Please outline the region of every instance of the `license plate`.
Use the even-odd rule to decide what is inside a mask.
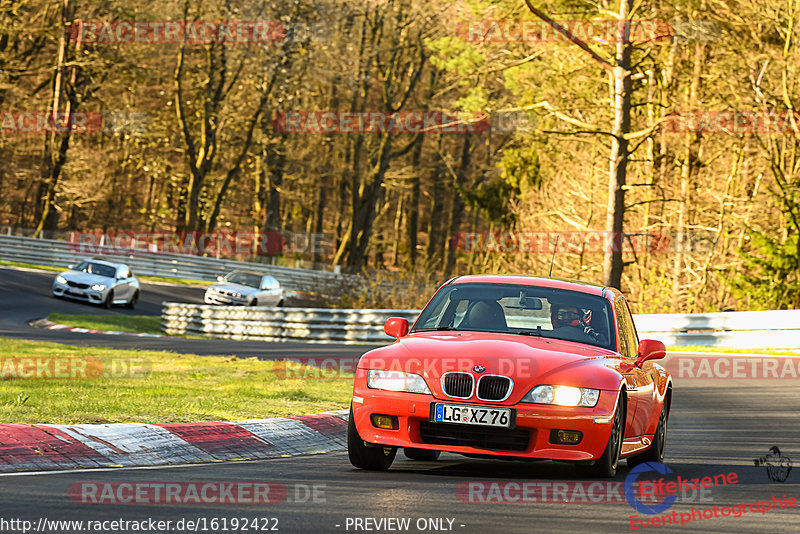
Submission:
[[[81,290],[77,290],[73,289],[68,291],[68,292],[70,295],[79,296],[85,296],[85,292]]]
[[[512,410],[507,408],[502,408],[447,404],[435,404],[433,419],[434,422],[450,423],[511,428],[513,426],[512,415]]]

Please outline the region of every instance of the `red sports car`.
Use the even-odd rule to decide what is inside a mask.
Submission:
[[[410,330],[406,318],[390,318],[383,329],[398,341],[363,354],[357,366],[349,421],[348,450],[351,463],[360,469],[385,470],[391,466],[399,446],[410,459],[436,460],[442,450],[471,456],[516,459],[543,459],[574,462],[594,476],[614,477],[621,457],[631,466],[644,461],[663,461],[672,389],[671,375],[653,360],[666,356],[663,342],[639,339],[624,295],[615,289],[578,282],[522,276],[465,276],[453,278],[438,289]]]

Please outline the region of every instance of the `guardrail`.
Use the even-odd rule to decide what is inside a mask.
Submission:
[[[273,341],[330,342],[379,344],[392,340],[382,332],[386,318],[395,316],[406,317],[412,324],[421,310],[386,310],[318,309],[215,306],[163,302],[161,329],[169,334],[191,334],[222,338]],[[693,346],[751,348],[800,348],[800,310],[785,311],[737,312],[688,314],[634,315],[640,339],[648,338],[660,340],[669,346]]]
[[[696,346],[727,347],[747,349],[760,348],[778,348],[795,349],[800,348],[800,310],[779,310],[777,311],[751,311],[696,314],[666,314],[652,315],[644,314],[634,316],[640,338],[647,337],[660,340],[669,346]]]
[[[5,235],[0,235],[0,260],[13,261],[60,267],[65,267],[90,257],[107,257],[112,261],[128,264],[135,274],[179,278],[201,281],[215,281],[217,276],[225,274],[235,269],[257,270],[274,276],[285,289],[334,296],[353,290],[362,283],[358,276],[256,263],[188,255],[140,253],[123,255],[109,247],[93,247],[92,252],[81,252],[78,244],[64,241]]]
[[[358,343],[381,344],[391,339],[383,333],[383,324],[388,317],[396,316],[405,317],[412,323],[419,314],[419,310],[369,310],[306,308],[286,308],[219,306],[163,302],[161,328],[166,333],[204,335],[216,338],[280,341]]]

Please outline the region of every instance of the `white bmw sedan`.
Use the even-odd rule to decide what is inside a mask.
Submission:
[[[68,298],[102,305],[107,308],[119,304],[134,308],[138,301],[140,290],[139,280],[132,273],[128,265],[109,262],[104,260],[93,259],[83,261],[56,276],[52,288],[53,296],[59,298]]]
[[[204,297],[204,302],[208,304],[227,305],[272,306],[284,306],[284,293],[278,281],[272,276],[253,271],[236,270],[223,277],[218,277],[218,282],[207,288]]]

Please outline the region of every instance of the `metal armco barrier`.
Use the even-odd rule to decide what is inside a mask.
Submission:
[[[179,278],[202,281],[215,281],[217,276],[225,274],[235,269],[248,269],[267,273],[275,277],[285,289],[325,295],[336,296],[352,290],[362,283],[360,277],[352,275],[339,275],[331,272],[302,269],[188,255],[138,253],[125,255],[110,253],[104,256],[110,260],[128,264],[135,274]],[[0,235],[0,260],[14,261],[67,268],[69,264],[74,264],[86,258],[103,256],[103,247],[96,247],[100,252],[80,252],[79,245],[58,240],[38,239],[16,236]]]
[[[634,316],[640,339],[646,337],[660,340],[669,346],[695,346],[724,347],[748,349],[757,348],[778,348],[795,349],[800,348],[800,310],[780,310],[776,311],[751,311],[696,314],[680,314],[638,315]]]
[[[321,309],[246,307],[225,307],[164,302],[162,312],[162,330],[169,334],[192,334],[223,338],[275,341],[331,342],[379,344],[392,340],[383,333],[383,324],[388,317],[406,317],[412,324],[421,310],[383,310]],[[697,346],[743,348],[777,348],[800,349],[800,310],[781,311],[643,315],[634,316],[640,339],[657,339],[669,346]]]
[[[184,334],[205,335],[216,338],[276,341],[327,342],[378,344],[392,340],[383,333],[383,324],[390,316],[406,317],[411,324],[419,314],[419,310],[368,310],[305,308],[286,308],[219,306],[163,302],[161,328],[166,334]]]

